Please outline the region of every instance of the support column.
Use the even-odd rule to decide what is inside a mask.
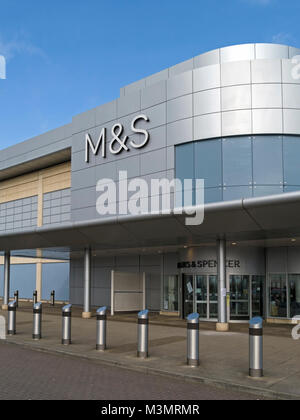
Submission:
[[[42,296],[42,251],[41,249],[37,249],[37,256],[38,258],[36,264],[36,282],[37,300],[39,302],[41,302]]]
[[[36,282],[37,300],[39,302],[41,302],[42,296],[42,264],[41,262],[37,262],[36,265]]]
[[[2,310],[8,310],[9,297],[10,293],[10,251],[6,251],[4,255],[4,282],[3,301]]]
[[[84,250],[84,307],[82,315],[82,318],[87,319],[91,318],[90,300],[91,294],[91,250],[92,249],[88,248]]]
[[[229,331],[229,325],[227,321],[226,293],[226,242],[223,238],[217,241],[218,268],[218,322],[216,326],[216,330],[220,332],[225,332]]]
[[[143,272],[143,310],[146,310],[146,274],[147,273]]]

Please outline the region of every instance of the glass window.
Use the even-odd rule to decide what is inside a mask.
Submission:
[[[228,186],[241,185],[249,185],[249,183],[252,183],[252,142],[251,138],[245,136],[243,137],[231,138],[223,139],[223,179],[224,185]]]
[[[253,275],[252,278],[252,286],[251,284],[252,292],[252,317],[257,316],[263,317],[264,305],[263,306],[264,298],[264,289],[265,277],[263,276],[257,275]]]
[[[283,191],[283,187],[282,185],[280,186],[254,186],[253,191],[253,196],[255,197],[259,197],[263,196],[281,194]]]
[[[290,301],[290,317],[292,318],[298,315],[300,315],[300,274],[290,274],[288,277],[289,281]]]
[[[182,145],[176,147],[176,178],[180,179],[182,182],[186,179],[194,179],[194,143],[190,143]]]
[[[178,310],[178,276],[174,275],[164,276],[164,284],[163,288],[164,292],[163,297],[163,310],[177,312]]]
[[[270,316],[272,317],[287,318],[287,297],[286,278],[286,274],[271,274],[270,277],[269,295],[270,297]]]
[[[219,202],[223,200],[222,188],[220,187],[218,188],[206,188],[205,191],[205,203],[212,203]]]
[[[284,136],[283,139],[284,163],[284,180],[287,185],[300,185],[300,167],[299,163],[300,149],[300,137]]]
[[[198,141],[195,145],[195,173],[196,179],[204,179],[205,185],[204,183],[205,188],[210,187],[217,187],[222,185],[222,160],[221,156],[222,152],[222,144],[220,139],[218,140]]]
[[[282,147],[282,136],[257,136],[253,138],[253,181],[258,185],[279,185],[283,184],[283,170]]]
[[[288,193],[289,192],[299,191],[300,190],[300,186],[285,186],[284,188],[284,192]]]
[[[223,191],[223,200],[226,201],[234,200],[243,198],[247,198],[252,197],[253,193],[253,189],[252,186],[241,186],[237,187],[225,187]]]

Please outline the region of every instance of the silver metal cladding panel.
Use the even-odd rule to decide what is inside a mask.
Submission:
[[[281,83],[282,77],[281,60],[255,60],[251,62],[252,83]]]
[[[235,135],[252,134],[252,114],[251,110],[238,110],[236,111],[231,111],[222,113],[222,135],[225,136]]]
[[[193,86],[194,92],[205,90],[218,88],[221,86],[220,73],[220,66],[218,63],[217,65],[213,65],[196,69],[193,72]]]
[[[222,88],[222,111],[240,110],[247,109],[251,108],[251,85],[242,85],[240,86],[236,86],[226,87]]]
[[[155,74],[145,78],[128,86],[138,88],[145,81],[146,87],[156,83],[157,81],[166,80],[170,77],[183,73],[192,69],[192,68],[196,69],[209,66],[240,61],[259,60],[285,59],[292,58],[296,55],[300,55],[300,50],[296,48],[277,44],[243,44],[239,45],[235,45],[218,49],[201,54],[191,59]],[[124,95],[126,90],[125,88],[121,88],[121,95]]]
[[[148,178],[157,173],[166,173],[168,169],[174,169],[174,146],[188,141],[239,135],[264,134],[300,134],[300,120],[299,79],[291,76],[294,64],[289,59],[291,51],[288,47],[251,44],[216,50],[150,77],[136,84],[137,89],[127,89],[131,94],[125,94],[119,99],[74,117],[72,124],[41,136],[41,145],[48,148],[52,143],[58,145],[72,135],[72,221],[79,221],[98,217],[95,209],[96,195],[96,183],[101,178],[110,178],[116,181],[119,170],[128,169],[130,177],[141,175]],[[108,150],[106,158],[91,156],[89,165],[85,161],[85,136],[88,132],[96,143],[103,127],[107,130],[107,145],[112,139],[111,128],[117,122],[124,124],[124,134],[139,140],[139,134],[133,136],[130,129],[132,119],[141,113],[146,114],[150,122],[139,125],[148,129],[150,134],[149,144],[142,149],[113,155]],[[18,149],[14,147],[0,153],[0,165],[6,165],[6,157],[10,163],[24,159],[24,152],[32,148],[32,141],[22,143],[21,157],[13,158]]]
[[[282,89],[283,87],[283,108],[285,108],[300,109],[300,83],[299,85],[289,84],[283,84]]]
[[[222,86],[226,86],[245,85],[251,83],[251,62],[247,60],[248,61],[241,61],[225,63],[222,63],[221,68],[221,82]]]
[[[220,112],[221,108],[221,93],[220,89],[210,89],[212,90],[208,90],[200,92],[194,94],[194,116]]]
[[[172,146],[177,144],[181,144],[187,142],[189,142],[193,140],[193,118],[188,118],[190,119],[181,120],[167,125],[167,144],[168,146]]]
[[[170,78],[167,82],[167,99],[170,100],[184,95],[191,94],[193,90],[193,74],[192,70],[187,72],[183,73],[175,77]]]
[[[278,59],[289,58],[289,47],[285,45],[273,44],[256,44],[255,49],[256,47],[256,58],[257,60],[264,59]]]
[[[282,108],[282,84],[254,84],[252,87],[252,108]]]
[[[167,82],[165,81],[160,81],[155,84],[150,86],[151,87],[147,87],[141,91],[141,105],[142,109],[146,109],[162,103],[166,101],[167,99]]]
[[[258,134],[281,134],[283,131],[283,116],[282,109],[256,109],[252,111],[253,127],[253,133]]]

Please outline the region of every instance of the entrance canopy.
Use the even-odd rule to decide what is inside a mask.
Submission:
[[[47,248],[62,248],[76,251],[88,246],[96,250],[117,250],[133,248],[186,245],[198,245],[221,238],[236,241],[292,237],[300,235],[300,192],[289,193],[258,198],[250,198],[234,201],[209,204],[205,206],[204,223],[198,226],[186,226],[185,221],[186,215],[154,215],[124,216],[100,219],[84,222],[75,222],[53,227],[41,227],[21,233],[8,233],[0,236],[0,250],[9,250]]]

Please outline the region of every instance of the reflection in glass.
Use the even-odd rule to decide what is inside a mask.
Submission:
[[[207,280],[206,276],[196,276],[196,299],[197,309],[196,309],[199,314],[200,318],[207,318]]]
[[[174,275],[169,275],[171,276],[165,276],[164,279],[163,287],[164,293],[163,309],[167,311],[178,311],[178,276]]]
[[[256,185],[283,185],[283,166],[282,143],[282,136],[257,136],[253,138],[253,180]]]
[[[200,141],[195,143],[195,173],[196,179],[204,179],[205,183],[205,187],[217,187],[222,185],[222,147],[221,140],[209,140],[205,141]]]
[[[249,319],[249,275],[230,275],[230,281],[231,303],[230,305],[231,309],[231,319],[235,320],[236,319],[240,319],[242,318]]]
[[[286,278],[285,274],[271,274],[270,277],[270,316],[272,317],[287,318],[287,297]]]
[[[256,275],[252,276],[252,317],[258,316],[263,317],[263,307],[264,289],[264,285],[265,277],[263,276]]]
[[[176,146],[176,177],[181,180],[188,179],[204,179],[205,185],[205,202],[208,203],[252,197],[266,196],[286,192],[300,190],[300,166],[298,162],[298,157],[300,153],[300,136],[257,135],[251,136],[230,137],[219,139],[203,140]]]
[[[215,275],[210,275],[209,278],[209,315],[210,319],[217,319],[218,317],[218,285],[217,276]]]
[[[289,185],[298,186],[300,185],[300,168],[299,164],[300,148],[300,141],[299,137],[293,136],[284,136],[283,140],[284,164],[284,178],[285,184]]]
[[[242,136],[244,137],[228,138],[223,139],[223,177],[224,185],[229,186],[237,186],[244,185],[249,186],[249,183],[252,183],[252,144],[251,137]]]
[[[290,317],[292,318],[298,315],[300,315],[300,274],[290,274],[288,277],[289,281],[290,301]]]
[[[183,282],[183,297],[184,303],[183,314],[185,318],[190,314],[194,312],[194,291],[193,276],[191,275],[184,275]]]

